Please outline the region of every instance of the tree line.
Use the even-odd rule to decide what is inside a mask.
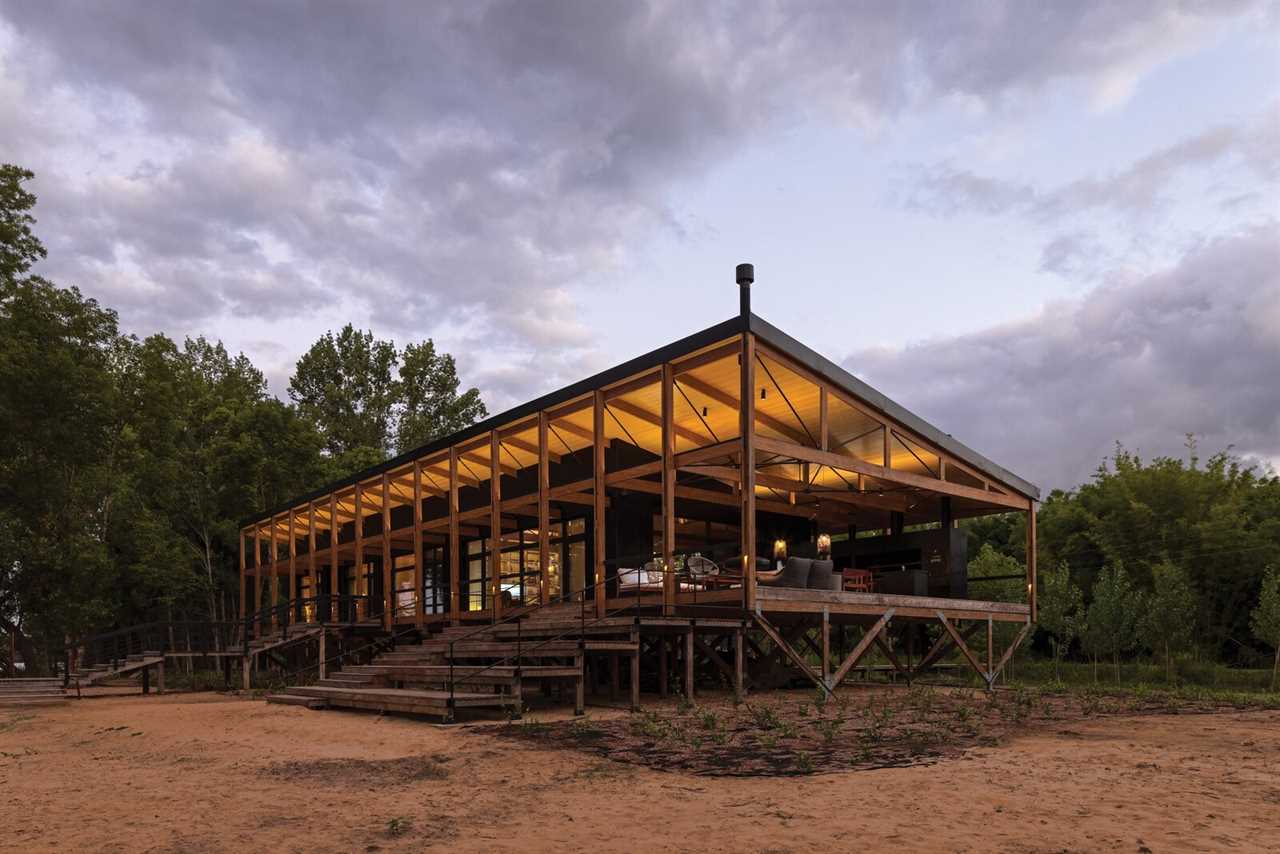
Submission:
[[[13,632],[24,660],[39,669],[72,637],[156,619],[229,620],[238,616],[238,523],[242,518],[487,416],[477,388],[462,389],[454,359],[427,340],[402,348],[350,326],[321,337],[298,362],[285,402],[269,394],[264,374],[246,357],[202,337],[176,342],[160,333],[141,338],[121,332],[115,312],[71,287],[61,287],[30,271],[47,253],[33,230],[35,198],[26,185],[33,175],[17,166],[0,165],[0,633]]]
[[[1270,470],[1263,472],[1227,451],[1201,461],[1194,440],[1188,437],[1186,458],[1158,457],[1147,462],[1118,444],[1112,458],[1099,467],[1091,481],[1073,490],[1054,490],[1039,507],[1037,538],[1038,588],[1038,639],[1057,663],[1067,656],[1082,656],[1094,664],[1109,663],[1118,680],[1121,658],[1144,652],[1163,665],[1171,680],[1177,655],[1194,655],[1204,660],[1251,666],[1270,664],[1274,674],[1280,663],[1280,479]],[[1000,578],[1017,573],[1025,558],[1026,540],[1021,514],[974,519],[966,523],[973,560],[969,567],[974,597],[1024,601],[1019,581],[982,584],[982,577]]]

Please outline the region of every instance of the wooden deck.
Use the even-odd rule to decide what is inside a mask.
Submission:
[[[936,619],[940,613],[951,620],[988,620],[1025,623],[1030,621],[1030,607],[1026,604],[964,599],[800,589],[760,586],[756,592],[758,609],[764,613],[805,614],[844,614],[880,617],[892,609],[896,618]]]

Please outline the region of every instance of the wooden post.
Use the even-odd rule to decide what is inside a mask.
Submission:
[[[987,656],[986,660],[988,676],[988,680],[994,678],[994,643],[993,618],[988,614],[987,623]]]
[[[666,699],[668,692],[668,643],[667,638],[663,635],[658,635],[659,653],[659,697]]]
[[[605,430],[604,426],[605,404],[603,392],[597,389],[593,395],[593,436],[594,506],[593,511],[594,551],[594,591],[597,617],[604,617],[607,605],[607,593],[605,589],[605,539],[606,485]]]
[[[163,695],[165,691],[165,661],[163,655],[157,665],[157,695]]]
[[[492,614],[495,621],[500,620],[502,616],[501,575],[501,470],[499,464],[500,445],[498,432],[495,428],[490,435],[490,564],[492,599]]]
[[[270,519],[270,570],[271,574],[270,595],[270,623],[272,630],[276,628],[277,618],[275,607],[279,601],[279,579],[278,560],[277,521],[275,515]]]
[[[883,467],[887,469],[891,468],[891,429],[889,423],[882,423],[883,453]]]
[[[461,601],[460,574],[460,543],[458,515],[459,511],[457,451],[455,445],[449,448],[449,474],[450,478],[449,495],[449,548],[450,600],[450,620],[456,624],[460,619]]]
[[[735,658],[734,691],[735,700],[740,702],[744,699],[745,665],[745,630],[740,627],[734,632],[734,652]]]
[[[329,622],[336,622],[338,617],[337,610],[339,587],[338,547],[339,535],[339,529],[336,493],[331,493],[329,502],[330,518],[330,552],[329,573],[330,577],[329,596],[326,610]]]
[[[390,477],[385,471],[382,476],[381,486],[382,510],[381,514],[382,530],[382,568],[384,601],[384,626],[387,631],[394,631],[396,616],[396,597],[393,560],[391,546],[391,518]]]
[[[694,698],[694,653],[695,647],[694,632],[692,627],[684,634],[684,687],[686,699],[691,703]]]
[[[630,686],[631,711],[640,711],[640,634],[638,626],[634,626],[631,632],[630,639],[636,648],[630,655]]]
[[[289,577],[288,592],[286,598],[289,607],[286,619],[286,624],[294,623],[297,604],[295,600],[297,587],[296,564],[297,553],[296,544],[296,513],[294,508],[290,508],[288,515],[289,541]]]
[[[540,411],[538,417],[538,521],[539,539],[538,543],[540,576],[539,587],[539,601],[543,604],[550,602],[549,573],[550,554],[549,539],[550,516],[549,497],[550,488],[549,465],[549,426],[546,411]]]
[[[754,337],[749,331],[744,331],[742,338],[742,349],[740,379],[741,479],[741,525],[744,590],[744,606],[748,611],[755,607],[756,573],[756,538],[754,429],[755,415],[755,360]]]
[[[820,388],[819,411],[819,448],[824,451],[829,451],[829,395],[827,387],[824,383]]]
[[[661,447],[662,461],[662,526],[663,606],[664,614],[670,615],[674,613],[676,600],[677,581],[674,570],[675,534],[675,494],[677,475],[674,461],[675,451],[674,407],[674,373],[671,364],[665,362],[662,367],[661,410],[662,424]]]
[[[1026,552],[1026,561],[1028,584],[1028,602],[1030,609],[1030,615],[1032,622],[1036,622],[1038,613],[1037,602],[1038,584],[1036,562],[1037,543],[1036,522],[1037,512],[1035,503],[1031,502],[1027,515]]]
[[[255,637],[262,635],[262,622],[261,615],[264,581],[262,550],[262,526],[259,522],[254,529],[255,564],[254,568],[255,582],[253,611],[256,616],[254,623]]]
[[[352,581],[352,620],[358,622],[361,617],[359,610],[359,600],[353,597],[358,595],[360,583],[364,576],[364,569],[365,557],[363,549],[363,531],[364,525],[363,502],[363,488],[361,483],[357,482],[354,486],[354,552],[355,556]]]
[[[822,611],[821,628],[821,643],[820,643],[822,663],[821,675],[824,683],[830,686],[830,629],[829,608],[824,606]]]
[[[245,535],[245,531],[242,529],[239,534],[239,568],[240,584],[239,617],[242,622],[245,618],[247,613],[247,591],[246,578],[247,574],[246,570],[247,564],[246,558]]]
[[[327,629],[321,628],[318,640],[318,673],[321,680],[327,678]]]
[[[312,616],[318,620],[319,614],[319,582],[315,557],[316,547],[316,532],[315,505],[314,501],[308,501],[308,574],[310,578],[310,593],[312,600]]]
[[[413,466],[413,497],[414,507],[412,516],[413,522],[414,576],[415,606],[415,624],[420,628],[424,623],[425,617],[423,547],[423,521],[421,475],[421,460],[415,460]]]

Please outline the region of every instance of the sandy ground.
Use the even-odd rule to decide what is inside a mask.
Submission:
[[[999,746],[974,748],[931,765],[784,777],[728,778],[666,772],[496,736],[490,732],[359,713],[270,706],[260,701],[205,694],[95,698],[32,712],[0,711],[0,851],[475,851],[614,850],[764,852],[915,850],[964,851],[1280,851],[1280,711],[1090,719],[1034,729]],[[593,710],[596,719],[619,713]]]

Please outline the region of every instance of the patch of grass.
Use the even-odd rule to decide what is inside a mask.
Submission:
[[[775,730],[780,728],[782,724],[781,720],[777,714],[771,707],[758,705],[749,707],[753,721],[758,728],[765,730]]]
[[[387,835],[393,837],[401,836],[411,828],[411,822],[408,818],[394,817],[387,821],[386,828]]]

